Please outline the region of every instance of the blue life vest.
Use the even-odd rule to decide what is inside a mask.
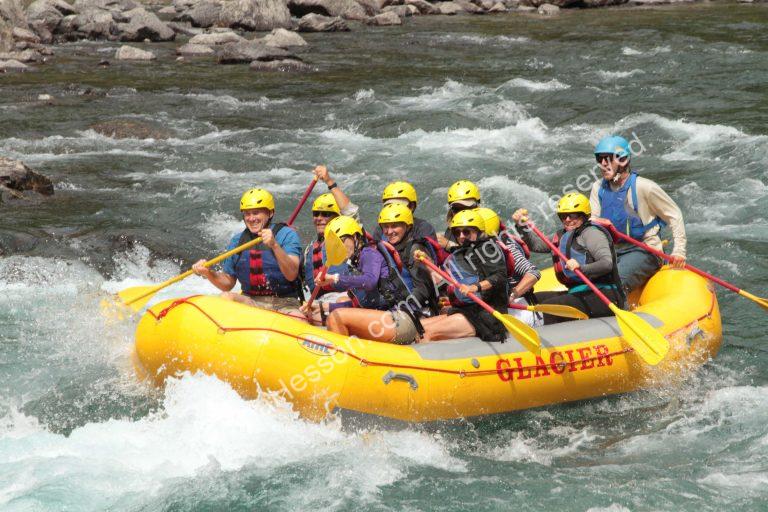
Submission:
[[[610,220],[617,230],[641,242],[646,232],[656,226],[665,227],[666,223],[657,217],[647,224],[643,223],[638,214],[638,201],[636,184],[637,178],[637,173],[631,172],[630,176],[618,190],[612,190],[608,181],[603,179],[598,192],[602,217]],[[632,206],[634,211],[630,211],[626,196],[631,192]]]
[[[305,249],[304,256],[303,279],[311,293],[315,287],[314,278],[321,273],[321,268],[326,258],[325,246],[323,241],[316,240]],[[338,274],[340,275],[348,273],[348,264],[345,262],[338,265],[330,266],[326,274]],[[322,289],[318,293],[319,297],[328,292]]]
[[[385,242],[377,242],[375,247],[383,257],[388,268],[388,275],[379,277],[376,290],[368,291],[360,289],[351,289],[351,293],[360,307],[369,309],[388,310],[405,301],[413,288],[413,280],[407,269],[400,269]],[[360,274],[360,270],[351,266],[348,271],[352,274]]]
[[[293,296],[298,297],[299,289],[299,279],[288,281],[283,274],[273,252],[263,244],[258,244],[246,252],[235,255],[236,259],[234,265],[236,278],[240,282],[243,293],[250,296],[269,296],[288,297]],[[246,243],[256,237],[246,228],[240,236],[239,245]],[[279,223],[273,226],[273,233],[276,238],[281,229],[290,229],[285,224]]]
[[[586,249],[574,243],[576,239],[586,228],[593,227],[604,233],[611,247],[613,266],[613,271],[590,280],[600,288],[619,286],[616,257],[610,232],[605,227],[585,221],[583,225],[572,231],[559,231],[553,238],[553,242],[566,257],[566,259],[575,259],[582,268],[590,262],[590,256]],[[554,270],[558,281],[568,287],[570,292],[574,287],[579,287],[578,292],[587,288],[585,283],[575,272],[568,270],[558,256],[553,253]]]

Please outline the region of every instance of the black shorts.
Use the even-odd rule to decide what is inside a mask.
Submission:
[[[456,314],[462,314],[475,329],[477,337],[485,341],[506,341],[506,330],[502,323],[498,321],[495,317],[476,304],[470,304],[466,306],[449,308],[447,315]]]

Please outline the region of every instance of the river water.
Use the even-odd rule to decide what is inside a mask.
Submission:
[[[321,70],[315,74],[257,75],[245,67],[174,61],[174,45],[155,45],[158,63],[96,66],[115,46],[82,42],[58,48],[55,59],[35,73],[0,78],[0,154],[18,158],[55,180],[56,196],[0,205],[0,401],[0,510],[534,510],[766,510],[768,497],[768,377],[764,311],[744,299],[721,292],[725,344],[719,356],[676,387],[535,410],[476,423],[401,430],[349,430],[335,421],[315,425],[298,418],[285,402],[243,401],[227,385],[209,376],[184,376],[158,391],[137,383],[130,362],[134,321],[106,321],[97,305],[107,292],[171,277],[197,258],[216,255],[239,226],[236,205],[241,191],[259,185],[276,193],[278,214],[286,217],[307,184],[313,165],[326,162],[371,223],[382,187],[393,179],[410,179],[420,193],[419,213],[442,227],[446,187],[460,177],[478,181],[486,204],[508,216],[516,206],[536,207],[591,170],[593,142],[610,131],[636,138],[635,168],[662,184],[686,214],[690,261],[759,295],[768,295],[768,128],[768,6],[709,4],[676,8],[570,11],[550,20],[518,15],[410,18],[403,27],[307,36],[312,49],[304,56]],[[117,118],[158,123],[172,134],[168,140],[113,140],[88,129],[94,122]],[[211,287],[194,277],[159,297],[211,292]],[[310,235],[307,209],[298,224],[305,241]],[[551,230],[552,219],[539,212],[533,217]],[[39,93],[53,95],[53,105],[35,101]]]

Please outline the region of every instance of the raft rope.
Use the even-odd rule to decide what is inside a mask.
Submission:
[[[556,373],[562,373],[567,366],[588,363],[634,352],[630,347],[617,351],[577,360],[530,365],[522,367],[518,366],[500,369],[495,368],[484,370],[457,370],[402,364],[387,362],[371,361],[331,344],[304,337],[282,330],[264,327],[225,327],[199,306],[189,300],[201,296],[195,295],[176,300],[157,314],[150,309],[146,310],[158,321],[162,320],[170,311],[183,304],[191,305],[216,326],[220,333],[248,331],[256,331],[271,332],[311,343],[343,354],[360,362],[360,366],[370,366],[414,370],[456,375],[462,378],[468,377],[498,374],[500,372],[517,372],[551,370]],[[672,332],[670,336],[687,329],[693,324],[710,316],[714,308],[715,302],[715,295],[712,291],[712,301],[708,313],[682,328]],[[277,312],[286,316],[294,316]]]

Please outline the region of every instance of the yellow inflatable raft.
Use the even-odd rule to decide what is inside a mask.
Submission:
[[[281,314],[233,303],[213,296],[198,296],[158,303],[143,315],[136,332],[136,368],[141,374],[161,384],[165,378],[187,371],[211,373],[226,381],[248,399],[264,391],[283,394],[305,418],[321,419],[332,413],[354,417],[376,416],[412,422],[421,422],[481,416],[625,392],[662,385],[693,370],[718,352],[721,342],[721,322],[717,300],[711,284],[694,273],[664,268],[653,277],[635,299],[638,306],[635,310],[671,342],[669,354],[657,367],[647,366],[621,338],[614,318],[582,320],[541,327],[542,352],[536,357],[511,338],[505,343],[484,342],[474,337],[437,343],[399,346],[336,335]],[[546,271],[538,289],[557,289],[551,270]]]

